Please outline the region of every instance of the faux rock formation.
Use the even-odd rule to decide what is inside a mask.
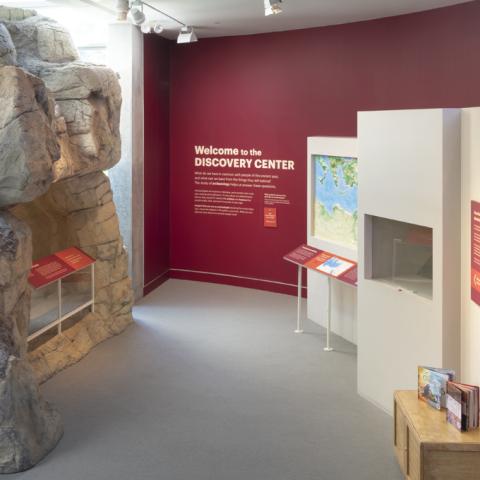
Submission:
[[[9,32],[16,51],[18,65],[34,74],[38,74],[41,69],[47,64],[62,64],[75,61],[79,59],[77,51],[72,41],[70,34],[61,26],[57,23],[45,17],[34,15],[32,11],[25,13],[24,18],[19,19],[13,14],[3,16],[0,9],[0,20],[3,18],[4,25]],[[21,13],[17,17],[22,17]],[[10,9],[11,12],[16,9]]]
[[[21,202],[28,202],[47,191],[54,178],[53,164],[60,158],[60,150],[54,130],[54,101],[41,80],[16,67],[8,66],[1,68],[0,85],[0,208]]]
[[[54,21],[36,15],[34,11],[0,7],[0,473],[16,472],[32,467],[55,446],[62,434],[61,420],[55,410],[41,398],[37,384],[84,357],[95,345],[123,331],[132,321],[133,294],[128,273],[128,261],[119,230],[118,219],[108,178],[102,171],[115,165],[120,160],[120,138],[119,129],[121,97],[117,76],[110,69],[81,62],[69,34]],[[77,246],[96,259],[95,272],[95,312],[81,311],[63,323],[62,334],[48,333],[37,338],[27,346],[30,312],[30,288],[26,280],[32,261],[71,246]]]
[[[16,51],[9,33],[7,29],[4,25],[0,24],[0,66],[12,65],[16,65]]]
[[[28,469],[37,463],[57,444],[63,433],[61,420],[57,411],[41,398],[34,374],[27,358],[27,335],[30,311],[30,296],[27,279],[31,264],[31,234],[28,227],[9,213],[4,212],[0,214],[0,473],[12,473]]]
[[[120,137],[119,126],[121,102],[121,94],[117,76],[109,68],[98,66],[92,66],[76,62],[62,66],[46,68],[40,72],[40,76],[54,96],[57,103],[58,115],[64,119],[65,132],[58,137],[62,148],[62,157],[55,167],[56,179],[65,178],[70,176],[108,169],[115,165],[120,160]]]
[[[103,172],[96,172],[83,176],[77,176],[55,183],[45,195],[35,200],[32,205],[21,205],[12,210],[16,216],[23,219],[36,231],[40,232],[44,238],[38,243],[45,247],[47,238],[56,238],[55,251],[72,245],[76,245],[97,260],[95,267],[95,313],[88,314],[71,328],[31,352],[30,359],[39,380],[44,381],[60,370],[79,360],[97,344],[106,339],[123,331],[132,322],[131,311],[133,299],[130,279],[128,275],[128,262],[119,231],[119,226],[108,178]],[[38,256],[46,255],[49,251],[41,251]]]

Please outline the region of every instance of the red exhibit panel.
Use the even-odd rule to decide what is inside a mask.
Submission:
[[[471,298],[476,304],[480,305],[480,202],[472,201],[471,204]]]
[[[277,212],[276,208],[264,208],[264,227],[269,228],[276,228],[278,227],[277,216]]]
[[[72,273],[95,263],[95,260],[77,247],[72,247],[67,249],[37,260],[33,265],[28,279],[29,283],[35,288],[40,288],[67,276]]]
[[[289,261],[298,265],[305,266],[306,263],[313,258],[319,253],[319,250],[315,248],[308,245],[303,244],[294,250],[283,257],[285,260]]]
[[[303,244],[283,257],[287,261],[318,272],[354,286],[357,286],[358,269],[355,261],[338,256],[332,253],[316,249],[316,248]]]
[[[59,258],[69,266],[75,271],[80,270],[90,265],[96,261],[84,252],[76,247],[72,247],[65,250],[56,253],[55,256]]]

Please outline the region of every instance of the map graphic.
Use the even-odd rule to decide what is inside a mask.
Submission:
[[[357,202],[358,188],[357,158],[319,155],[313,155],[315,178],[315,193],[313,227],[313,235],[319,239],[353,248],[357,247],[358,206]]]

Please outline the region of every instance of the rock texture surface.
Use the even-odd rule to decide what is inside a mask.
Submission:
[[[0,473],[12,473],[28,469],[37,463],[57,444],[63,433],[62,424],[59,414],[52,406],[41,398],[34,373],[27,357],[27,344],[26,339],[30,313],[29,290],[27,279],[31,264],[31,234],[28,227],[9,213],[4,212],[0,214]]]
[[[7,29],[3,24],[0,24],[0,66],[12,65],[16,65],[16,51],[13,42]]]
[[[18,65],[34,74],[38,74],[43,68],[49,64],[61,64],[74,61],[79,59],[78,54],[70,35],[64,28],[57,23],[47,18],[41,16],[33,15],[28,11],[24,14],[24,18],[15,18],[15,14],[7,13],[2,17],[2,12],[0,9],[0,21],[3,17],[3,23],[8,30],[16,50]],[[11,12],[16,9],[10,9]]]
[[[57,103],[57,115],[60,119],[59,124],[59,139],[62,151],[61,160],[55,164],[55,178],[58,179],[110,168],[120,160],[120,134],[119,130],[121,99],[121,94],[117,76],[109,68],[98,66],[91,66],[77,62],[65,65],[46,68],[40,72],[40,76],[54,96]]]
[[[133,296],[128,271],[128,261],[119,230],[118,220],[108,177],[102,171],[115,165],[120,159],[120,139],[119,128],[121,97],[117,76],[108,68],[82,63],[67,31],[53,21],[36,15],[34,11],[0,7],[0,472],[17,472],[31,467],[52,449],[61,437],[62,427],[58,413],[40,397],[37,384],[84,357],[98,343],[124,330],[132,321]],[[96,259],[95,280],[95,312],[83,311],[64,322],[61,335],[45,334],[27,345],[30,316],[30,288],[26,279],[33,260],[74,245],[78,246]]]
[[[42,81],[19,68],[11,66],[1,68],[0,84],[0,208],[20,202],[27,202],[46,192],[53,180],[53,164],[60,158],[60,151],[54,130],[54,106],[53,99],[45,87]]]
[[[89,352],[95,345],[106,339],[123,331],[132,321],[131,311],[133,299],[130,279],[128,275],[128,262],[119,231],[119,226],[108,178],[103,172],[95,172],[87,175],[73,177],[54,184],[47,193],[28,206],[17,206],[13,211],[17,217],[24,219],[36,231],[40,231],[49,238],[56,236],[58,250],[75,244],[97,260],[95,267],[95,313],[88,314],[63,333],[30,352],[30,360],[39,380],[44,381],[60,370],[76,362]],[[60,226],[61,233],[53,233]]]

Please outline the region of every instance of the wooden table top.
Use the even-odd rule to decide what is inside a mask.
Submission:
[[[466,444],[479,444],[480,449],[480,429],[467,432],[460,432],[452,425],[446,421],[446,410],[437,410],[422,401],[418,399],[418,395],[416,390],[410,390],[406,391],[395,391],[395,397],[396,401],[402,408],[403,412],[416,432],[421,443]]]

